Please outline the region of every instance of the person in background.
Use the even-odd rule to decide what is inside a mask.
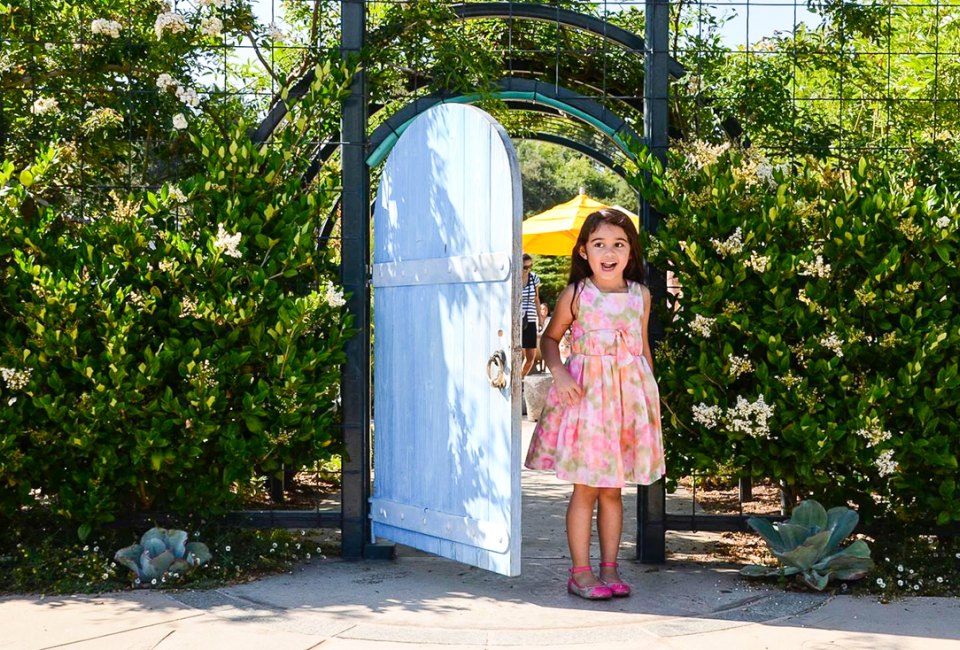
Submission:
[[[568,285],[559,296],[550,323],[542,335],[541,346],[544,362],[554,379],[532,438],[524,466],[531,469],[555,471],[558,478],[574,484],[565,519],[572,564],[566,591],[585,599],[600,600],[631,595],[631,587],[620,578],[617,558],[622,535],[623,507],[621,491],[626,483],[651,485],[665,474],[658,387],[653,374],[653,361],[648,340],[648,325],[651,302],[650,292],[644,284],[642,257],[637,229],[625,213],[607,207],[587,216],[575,246]],[[596,509],[600,551],[599,573],[595,573],[590,561],[593,511]],[[571,355],[565,364],[561,361],[560,343],[569,328],[572,339]]]
[[[533,258],[525,252],[522,257],[521,294],[521,343],[523,350],[524,361],[521,371],[521,377],[525,377],[534,366],[536,359],[538,336],[538,330],[542,320],[540,309],[539,290],[541,282],[540,278],[533,270]]]

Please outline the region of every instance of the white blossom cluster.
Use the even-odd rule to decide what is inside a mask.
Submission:
[[[181,301],[181,317],[185,318],[188,317],[199,318],[200,316],[198,305],[190,296],[184,296]]]
[[[772,190],[777,190],[778,184],[774,176],[774,167],[768,162],[764,160],[759,163],[756,168],[756,175],[759,181],[765,184]]]
[[[793,386],[801,383],[801,379],[795,375],[794,375],[792,371],[788,371],[784,376],[777,375],[776,379],[782,383],[788,388],[792,388]]]
[[[331,281],[327,281],[321,288],[321,292],[324,302],[331,307],[336,308],[344,306],[346,302],[342,290],[334,285]]]
[[[809,262],[801,260],[799,263],[799,268],[798,275],[810,276],[824,278],[829,277],[831,272],[831,264],[824,263],[822,255],[817,255],[813,262]]]
[[[175,265],[173,261],[165,258],[159,262],[158,266],[160,271],[168,273],[174,269]]]
[[[187,25],[183,16],[173,11],[168,11],[158,15],[154,25],[154,29],[158,39],[162,39],[164,32],[168,32],[172,34],[181,33],[187,30]]]
[[[210,388],[216,387],[219,383],[216,377],[216,372],[214,367],[210,361],[205,359],[197,366],[196,371],[190,376],[190,380],[202,386]]]
[[[898,230],[909,240],[913,241],[922,235],[922,229],[913,222],[912,219],[905,219],[898,224]]]
[[[168,73],[161,73],[156,80],[156,86],[163,91],[169,91],[179,87],[179,83]]]
[[[694,422],[701,424],[710,429],[714,429],[719,425],[722,415],[722,409],[717,405],[709,406],[704,403],[700,403],[693,406],[692,412]]]
[[[214,16],[210,16],[205,18],[201,21],[200,30],[203,35],[215,37],[221,35],[223,28],[223,22],[218,18]]]
[[[242,254],[237,248],[241,240],[241,233],[237,233],[231,234],[227,232],[222,222],[218,227],[217,235],[212,244],[216,250],[220,251],[225,255],[236,258],[240,258]]]
[[[774,405],[767,405],[762,394],[754,402],[750,402],[742,396],[738,396],[736,404],[725,411],[718,406],[709,406],[704,403],[696,404],[692,409],[694,421],[708,428],[713,429],[724,423],[729,427],[731,431],[741,432],[755,438],[770,438],[769,420],[773,417]]]
[[[898,335],[896,331],[892,331],[884,334],[880,341],[880,345],[882,348],[889,349],[894,347],[898,344],[899,340]]]
[[[764,397],[761,393],[755,401],[751,403],[741,396],[737,397],[737,402],[733,408],[727,410],[727,419],[732,430],[742,432],[754,438],[770,438],[769,421],[773,414],[774,405],[765,404]]]
[[[716,319],[706,317],[698,313],[689,324],[691,330],[703,338],[707,339],[711,336]]]
[[[22,370],[0,367],[0,372],[7,386],[11,390],[22,390],[28,384],[32,374],[32,368],[25,368]]]
[[[287,36],[285,32],[281,30],[275,22],[271,22],[268,27],[269,34],[271,39],[276,42],[282,42]]]
[[[202,7],[213,7],[215,8],[224,6],[227,4],[227,0],[200,0],[199,4]]]
[[[936,226],[941,229],[945,229],[949,227],[951,222],[950,218],[947,216],[940,216],[936,222]]]
[[[831,332],[821,337],[818,341],[820,345],[830,350],[838,357],[843,357],[843,342],[835,333]]]
[[[168,197],[170,201],[177,203],[182,204],[187,202],[188,198],[178,186],[174,185],[168,185]]]
[[[875,462],[875,464],[881,477],[885,477],[888,476],[896,471],[897,465],[893,457],[893,450],[887,450],[882,452],[881,452]]]
[[[855,434],[867,440],[867,447],[873,447],[881,443],[891,439],[892,435],[890,431],[882,429],[877,423],[873,422],[866,427],[857,430]]]
[[[740,227],[737,227],[733,234],[724,241],[712,238],[711,242],[718,253],[724,257],[741,252],[743,248],[742,231]]]
[[[31,108],[31,113],[35,115],[41,115],[57,111],[59,105],[57,100],[51,97],[41,97],[35,100]]]
[[[729,143],[722,143],[718,145],[712,145],[698,139],[686,152],[687,164],[692,168],[697,169],[701,169],[715,163],[720,156],[729,149]]]
[[[119,22],[105,19],[96,19],[92,21],[90,29],[92,34],[102,34],[115,39],[119,37],[122,26]]]
[[[728,358],[728,361],[730,365],[729,373],[734,377],[738,377],[743,374],[754,371],[754,367],[751,360],[746,356],[736,356],[731,354]]]
[[[187,106],[196,107],[199,105],[199,97],[197,92],[192,88],[187,88],[179,84],[176,90],[176,97]]]
[[[188,122],[185,116],[181,113],[178,113],[173,116],[172,121],[172,125],[174,129],[178,130],[182,130],[187,128]]]
[[[752,251],[749,259],[744,263],[747,267],[758,273],[762,273],[766,271],[769,265],[769,257],[764,255],[759,255],[756,251]]]

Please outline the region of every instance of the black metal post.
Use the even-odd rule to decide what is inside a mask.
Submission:
[[[352,81],[350,95],[344,102],[342,113],[342,250],[341,277],[345,292],[350,295],[347,306],[359,331],[347,344],[345,350],[347,359],[342,372],[341,391],[345,453],[342,468],[341,552],[344,558],[358,559],[363,556],[364,546],[371,541],[368,515],[370,491],[370,294],[368,280],[370,241],[370,201],[369,174],[366,166],[367,94],[365,74],[361,69]],[[341,51],[344,58],[359,56],[365,40],[365,2],[361,0],[341,0]]]
[[[668,98],[670,57],[668,52],[669,32],[669,0],[645,0],[645,11],[644,137],[647,145],[653,154],[665,165],[668,142],[668,123],[669,111]],[[652,485],[638,487],[637,556],[640,561],[646,563],[661,563],[665,561],[665,545],[666,517],[664,481],[662,479]],[[664,302],[666,294],[666,278],[662,270],[650,266],[648,280],[654,301]],[[644,229],[655,234],[660,221],[660,215],[644,200],[642,213]],[[648,333],[652,346],[663,337],[663,325],[655,315],[651,314]]]

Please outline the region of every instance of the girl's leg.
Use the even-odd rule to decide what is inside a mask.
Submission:
[[[622,536],[623,508],[621,488],[598,488],[598,529],[602,563],[616,563]],[[621,581],[616,566],[606,566],[600,568],[600,578],[607,582],[616,582]]]
[[[581,484],[574,484],[573,493],[569,502],[566,516],[567,534],[573,568],[578,567],[590,566],[590,540],[592,528],[594,506],[597,501],[599,489]],[[597,585],[599,581],[592,571],[573,574],[575,581],[582,587]]]

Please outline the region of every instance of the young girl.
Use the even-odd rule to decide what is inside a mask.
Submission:
[[[554,314],[540,341],[543,359],[554,380],[524,463],[530,469],[555,469],[558,478],[574,483],[566,517],[567,533],[572,562],[567,587],[570,593],[591,600],[630,595],[630,588],[619,576],[617,559],[622,531],[623,508],[620,489],[627,483],[652,484],[665,474],[658,394],[647,337],[651,298],[649,290],[642,285],[643,271],[638,233],[631,220],[619,210],[606,208],[587,216],[574,248],[569,283],[559,297]],[[590,566],[590,541],[594,506],[598,507],[597,517],[601,559],[597,576]],[[559,344],[570,327],[572,351],[565,366],[560,360]]]

